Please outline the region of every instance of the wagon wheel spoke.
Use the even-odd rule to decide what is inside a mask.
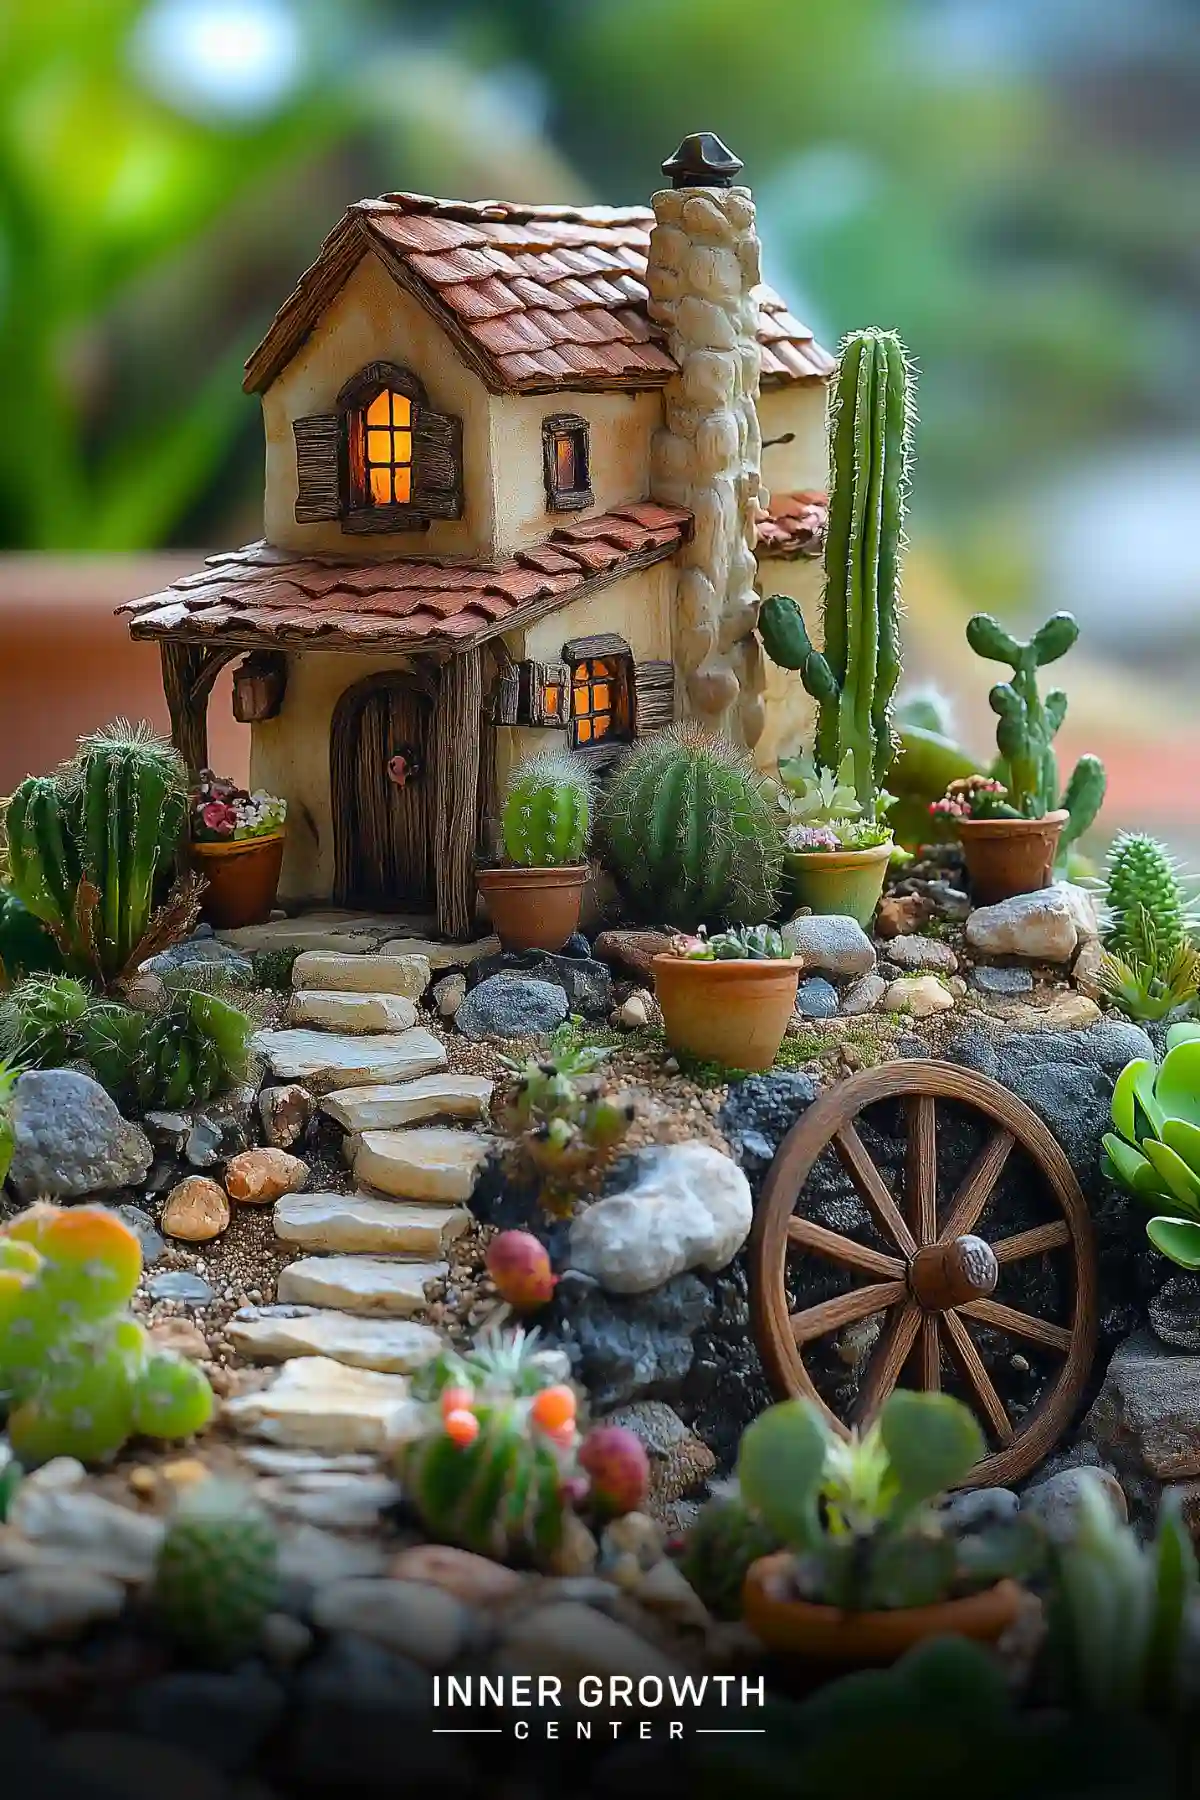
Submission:
[[[1025,1313],[989,1299],[978,1299],[963,1304],[959,1309],[965,1315],[1008,1334],[1033,1342],[1043,1347],[1067,1353],[1072,1345],[1072,1332],[1067,1328]]]
[[[944,1314],[951,1352],[963,1376],[989,1421],[998,1442],[1003,1446],[1013,1442],[1014,1431],[1003,1403],[964,1324],[955,1312]]]
[[[908,1139],[905,1184],[906,1210],[918,1245],[933,1244],[937,1238],[937,1150],[935,1101],[933,1095],[913,1095],[907,1102]]]
[[[798,1345],[837,1330],[843,1326],[895,1305],[907,1298],[907,1285],[902,1279],[871,1284],[834,1297],[790,1316],[789,1323]]]
[[[993,1192],[1016,1141],[1014,1135],[1005,1129],[993,1134],[973,1161],[951,1203],[950,1213],[942,1230],[941,1237],[947,1240],[971,1234]]]
[[[905,1264],[901,1258],[889,1255],[825,1228],[813,1221],[794,1215],[788,1222],[787,1235],[789,1242],[817,1255],[860,1272],[894,1280],[904,1278]]]
[[[853,1124],[848,1123],[838,1128],[833,1137],[833,1144],[857,1191],[869,1209],[878,1229],[895,1243],[905,1256],[914,1255],[917,1244],[898,1206]]]
[[[1058,1220],[1018,1233],[994,1243],[992,1249],[998,1263],[1002,1264],[1016,1261],[1051,1250],[1069,1246],[1071,1239],[1070,1229],[1064,1220]]]
[[[940,1335],[937,1313],[925,1313],[921,1321],[918,1351],[921,1389],[926,1392],[937,1392],[941,1385]]]
[[[895,1387],[915,1342],[924,1314],[917,1302],[909,1300],[907,1304],[893,1313],[870,1359],[854,1408],[855,1423],[866,1424],[871,1420]]]

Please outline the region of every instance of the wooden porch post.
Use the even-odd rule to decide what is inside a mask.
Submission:
[[[163,686],[171,722],[171,738],[193,776],[208,765],[207,708],[212,687],[220,670],[242,652],[234,649],[199,646],[164,638],[160,643]]]
[[[451,657],[441,669],[432,734],[432,760],[435,783],[434,854],[438,928],[445,937],[460,940],[469,937],[472,928],[475,902],[474,858],[478,826],[478,794],[481,732],[494,729],[483,717],[482,658],[480,648],[469,648]]]

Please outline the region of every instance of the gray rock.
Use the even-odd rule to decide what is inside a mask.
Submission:
[[[330,1639],[296,1674],[293,1685],[293,1727],[286,1736],[279,1768],[272,1767],[272,1785],[287,1790],[293,1781],[302,1788],[327,1788],[336,1793],[391,1792],[397,1784],[398,1752],[402,1745],[405,1788],[445,1786],[449,1793],[468,1792],[469,1762],[459,1739],[433,1736],[432,1676],[412,1662],[355,1633],[343,1632]]]
[[[184,1153],[187,1161],[192,1167],[204,1169],[215,1166],[221,1159],[224,1134],[221,1124],[202,1115],[191,1127],[186,1140]]]
[[[888,941],[888,958],[904,970],[954,974],[958,967],[958,959],[949,945],[939,939],[915,934],[898,936]]]
[[[1171,1276],[1147,1303],[1151,1327],[1160,1341],[1174,1348],[1200,1354],[1200,1275],[1189,1272]]]
[[[560,1280],[551,1309],[538,1318],[548,1344],[562,1348],[568,1356],[574,1378],[585,1386],[596,1410],[609,1408],[649,1396],[671,1399],[678,1394],[695,1360],[694,1337],[714,1316],[715,1304],[711,1290],[694,1275],[681,1275],[652,1293],[629,1297],[610,1295],[589,1279],[568,1271]]]
[[[84,1568],[34,1566],[0,1574],[0,1635],[36,1641],[77,1639],[94,1624],[118,1618],[124,1606],[124,1588],[119,1580]]]
[[[513,974],[498,974],[482,982],[465,996],[455,1016],[455,1022],[462,1034],[472,1041],[503,1040],[526,1036],[543,1037],[550,1035],[568,1015],[568,999],[562,986]]]
[[[1061,963],[1070,961],[1082,940],[1099,935],[1094,905],[1085,890],[1061,881],[1038,891],[1017,895],[993,905],[975,909],[966,922],[965,937],[970,947],[989,955],[1017,954],[1034,960]]]
[[[1153,1477],[1158,1483],[1200,1478],[1200,1357],[1171,1351],[1148,1331],[1137,1333],[1121,1344],[1110,1362],[1100,1390],[1084,1422],[1081,1434],[1097,1446],[1101,1458],[1120,1473]]]
[[[303,1137],[313,1115],[314,1101],[306,1088],[294,1083],[265,1086],[258,1096],[258,1110],[265,1140],[269,1146],[289,1150]]]
[[[578,1213],[570,1230],[568,1265],[596,1279],[610,1293],[634,1294],[650,1292],[675,1276],[697,1267],[715,1271],[726,1266],[746,1239],[752,1220],[751,1192],[746,1177],[734,1161],[708,1144],[696,1142],[655,1147],[638,1155],[634,1182],[622,1192],[609,1194]]]
[[[795,1009],[800,1016],[812,1019],[823,1019],[835,1016],[840,1008],[837,991],[827,979],[816,976],[799,981]]]
[[[580,931],[575,931],[564,946],[559,954],[566,957],[581,958],[590,958],[592,954],[592,947],[586,935]]]
[[[1100,1491],[1123,1523],[1128,1517],[1128,1505],[1124,1491],[1116,1476],[1106,1469],[1097,1467],[1074,1467],[1061,1470],[1026,1489],[1021,1499],[1021,1512],[1039,1519],[1052,1539],[1060,1543],[1069,1542],[1077,1529],[1080,1513],[1080,1495],[1087,1490]]]
[[[963,1491],[952,1494],[940,1508],[940,1515],[946,1519],[952,1530],[965,1534],[1005,1522],[1016,1514],[1020,1504],[1017,1494],[1006,1488],[998,1487]]]
[[[463,972],[454,971],[435,982],[432,989],[432,996],[440,1016],[450,1019],[455,1018],[467,990],[466,976]]]
[[[221,973],[239,981],[250,982],[253,978],[253,965],[250,959],[236,949],[210,936],[201,938],[191,938],[171,947],[155,956],[142,965],[142,969],[158,976],[168,975],[178,970],[200,966],[219,968]]]
[[[560,987],[566,995],[570,1011],[596,1020],[605,1019],[613,1006],[612,973],[606,963],[592,958],[589,950],[581,954],[565,954],[534,950],[526,952],[505,952],[478,959],[465,971],[469,989],[497,975],[516,974]]]
[[[137,1236],[142,1250],[143,1265],[149,1267],[159,1260],[165,1251],[165,1244],[152,1219],[145,1211],[133,1204],[124,1203],[111,1209]]]
[[[943,917],[953,922],[964,922],[972,910],[970,898],[967,893],[944,880],[914,882],[914,886],[917,892],[933,902]]]
[[[842,997],[841,1010],[845,1016],[861,1016],[877,1009],[887,991],[888,983],[880,973],[872,973],[858,978]]]
[[[816,1080],[807,1074],[782,1072],[751,1076],[731,1086],[716,1121],[733,1154],[754,1186],[769,1166],[782,1139],[817,1097],[819,1090]]]
[[[869,973],[875,966],[876,954],[870,939],[854,919],[845,915],[807,915],[787,922],[782,929],[783,940],[793,955],[803,957],[807,967],[835,975],[855,977]]]
[[[175,1745],[199,1756],[227,1774],[238,1774],[248,1766],[286,1711],[286,1696],[280,1684],[251,1664],[229,1673],[182,1669],[145,1681],[130,1692],[127,1703],[130,1725],[146,1737]]]
[[[182,1154],[188,1133],[193,1122],[186,1114],[179,1112],[152,1111],[145,1114],[142,1120],[142,1126],[154,1147],[177,1156]]]
[[[208,1282],[201,1277],[184,1270],[163,1271],[152,1277],[147,1284],[147,1292],[152,1300],[171,1300],[194,1306],[202,1306],[211,1303],[215,1297],[214,1291]]]
[[[969,977],[970,983],[977,991],[993,996],[1015,996],[1032,991],[1034,983],[1032,973],[1026,968],[979,965],[972,970]]]
[[[330,1632],[353,1631],[429,1669],[440,1669],[458,1659],[476,1633],[470,1610],[445,1590],[422,1582],[384,1578],[347,1578],[319,1588],[312,1605],[313,1623]]]
[[[8,1509],[8,1524],[64,1566],[129,1583],[145,1582],[154,1569],[165,1528],[162,1520],[120,1505],[74,1483],[77,1467],[66,1458],[51,1462],[19,1485]],[[61,1483],[59,1479],[59,1462],[63,1465]]]
[[[70,1069],[30,1070],[18,1079],[11,1107],[14,1153],[8,1179],[15,1192],[27,1203],[42,1197],[59,1202],[134,1185],[142,1182],[152,1162],[152,1147],[140,1128],[124,1119],[107,1093],[90,1076]]]

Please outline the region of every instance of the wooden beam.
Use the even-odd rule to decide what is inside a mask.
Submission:
[[[175,640],[163,639],[160,644],[163,686],[171,722],[171,740],[186,762],[191,775],[197,775],[208,763],[207,710],[212,687],[220,670],[240,653],[235,648],[199,646]]]
[[[481,734],[494,732],[494,726],[483,714],[482,656],[474,646],[448,661],[441,670],[432,734],[431,774],[435,784],[434,825],[434,858],[438,928],[450,940],[465,940],[472,931],[476,896],[474,864],[477,841]]]

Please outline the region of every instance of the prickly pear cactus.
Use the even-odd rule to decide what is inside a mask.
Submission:
[[[270,1517],[249,1492],[234,1484],[210,1478],[184,1493],[167,1525],[153,1581],[153,1602],[158,1619],[178,1645],[201,1662],[224,1667],[251,1652],[259,1640],[266,1617],[277,1605],[280,1589],[277,1536]]]

